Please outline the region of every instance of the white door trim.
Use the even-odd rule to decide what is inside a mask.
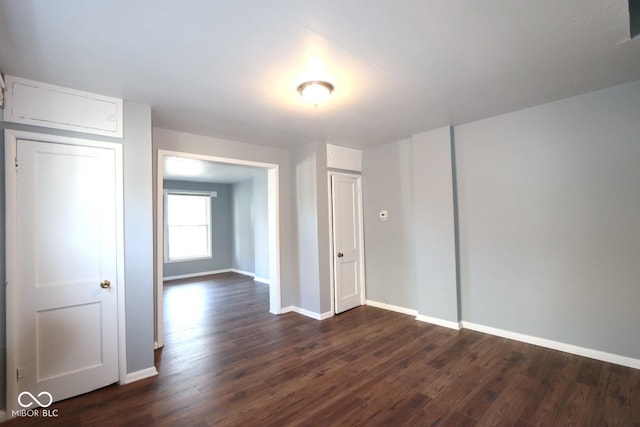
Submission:
[[[277,314],[282,314],[280,279],[280,238],[279,185],[279,165],[275,164],[197,154],[158,149],[156,163],[156,289],[155,295],[156,301],[156,348],[162,347],[164,343],[163,336],[163,301],[164,227],[164,211],[162,206],[163,196],[163,161],[165,157],[178,157],[238,165],[258,167],[267,169],[268,188],[268,222],[269,256],[269,283],[270,313]]]
[[[17,219],[16,168],[15,163],[18,139],[25,139],[43,142],[113,149],[115,153],[116,169],[116,256],[118,285],[117,290],[118,330],[118,377],[121,384],[125,382],[127,372],[126,361],[125,287],[124,264],[124,230],[123,207],[123,170],[122,145],[118,143],[98,141],[9,129],[5,129],[5,163],[6,249],[6,345],[7,350],[6,361],[7,366],[6,377],[6,403],[7,413],[16,408],[17,384],[15,380],[18,363],[17,357],[18,341],[16,322],[17,317],[16,308],[16,292],[15,288],[17,273],[17,238],[16,229]]]
[[[333,213],[333,202],[332,195],[333,191],[332,180],[332,176],[343,176],[357,179],[358,183],[358,198],[357,202],[359,206],[359,222],[358,239],[360,263],[359,269],[360,279],[361,305],[365,305],[366,297],[365,270],[364,245],[363,209],[362,190],[362,175],[350,173],[333,171],[328,171],[327,175],[328,189],[329,244],[330,274],[331,302],[331,311],[335,314],[336,306],[336,290],[335,271]]]

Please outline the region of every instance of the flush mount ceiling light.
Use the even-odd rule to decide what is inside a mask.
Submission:
[[[330,83],[323,81],[309,81],[303,83],[298,87],[298,91],[305,101],[317,106],[327,100],[335,88]]]

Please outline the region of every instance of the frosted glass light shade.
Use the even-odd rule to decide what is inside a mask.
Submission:
[[[310,81],[302,84],[298,87],[298,91],[304,100],[316,106],[324,102],[328,99],[332,92],[334,88],[330,83],[322,81]]]

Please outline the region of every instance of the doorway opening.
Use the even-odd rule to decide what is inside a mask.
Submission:
[[[269,289],[269,313],[281,314],[280,279],[279,209],[279,166],[274,164],[163,150],[159,150],[157,158],[156,239],[156,285],[155,289],[156,315],[155,323],[156,335],[156,349],[164,345],[164,337],[163,323],[164,319],[163,306],[164,279],[167,275],[165,263],[165,212],[163,208],[163,200],[165,188],[164,179],[175,180],[183,179],[190,182],[222,182],[238,184],[238,192],[247,192],[242,188],[241,182],[250,180],[262,189],[257,195],[261,206],[260,212],[256,212],[257,232],[254,236],[261,250],[256,252],[257,263],[253,265],[255,271],[245,270],[239,260],[234,269],[229,266],[221,268],[214,263],[204,269],[202,275],[212,274],[221,270],[232,271],[253,275],[257,281],[268,283]],[[246,212],[246,198],[240,197],[232,202],[238,204],[238,221],[251,221]],[[171,270],[170,278],[185,278],[198,276],[198,274],[183,274],[178,270]],[[212,205],[216,206],[216,199],[221,194],[211,189]],[[239,259],[247,259],[237,254],[231,254]],[[241,236],[238,241],[245,241]]]

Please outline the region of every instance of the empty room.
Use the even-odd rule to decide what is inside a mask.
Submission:
[[[6,425],[373,426],[640,426],[640,74],[640,2],[635,0],[339,1],[0,0],[0,282],[0,408],[0,421]]]

